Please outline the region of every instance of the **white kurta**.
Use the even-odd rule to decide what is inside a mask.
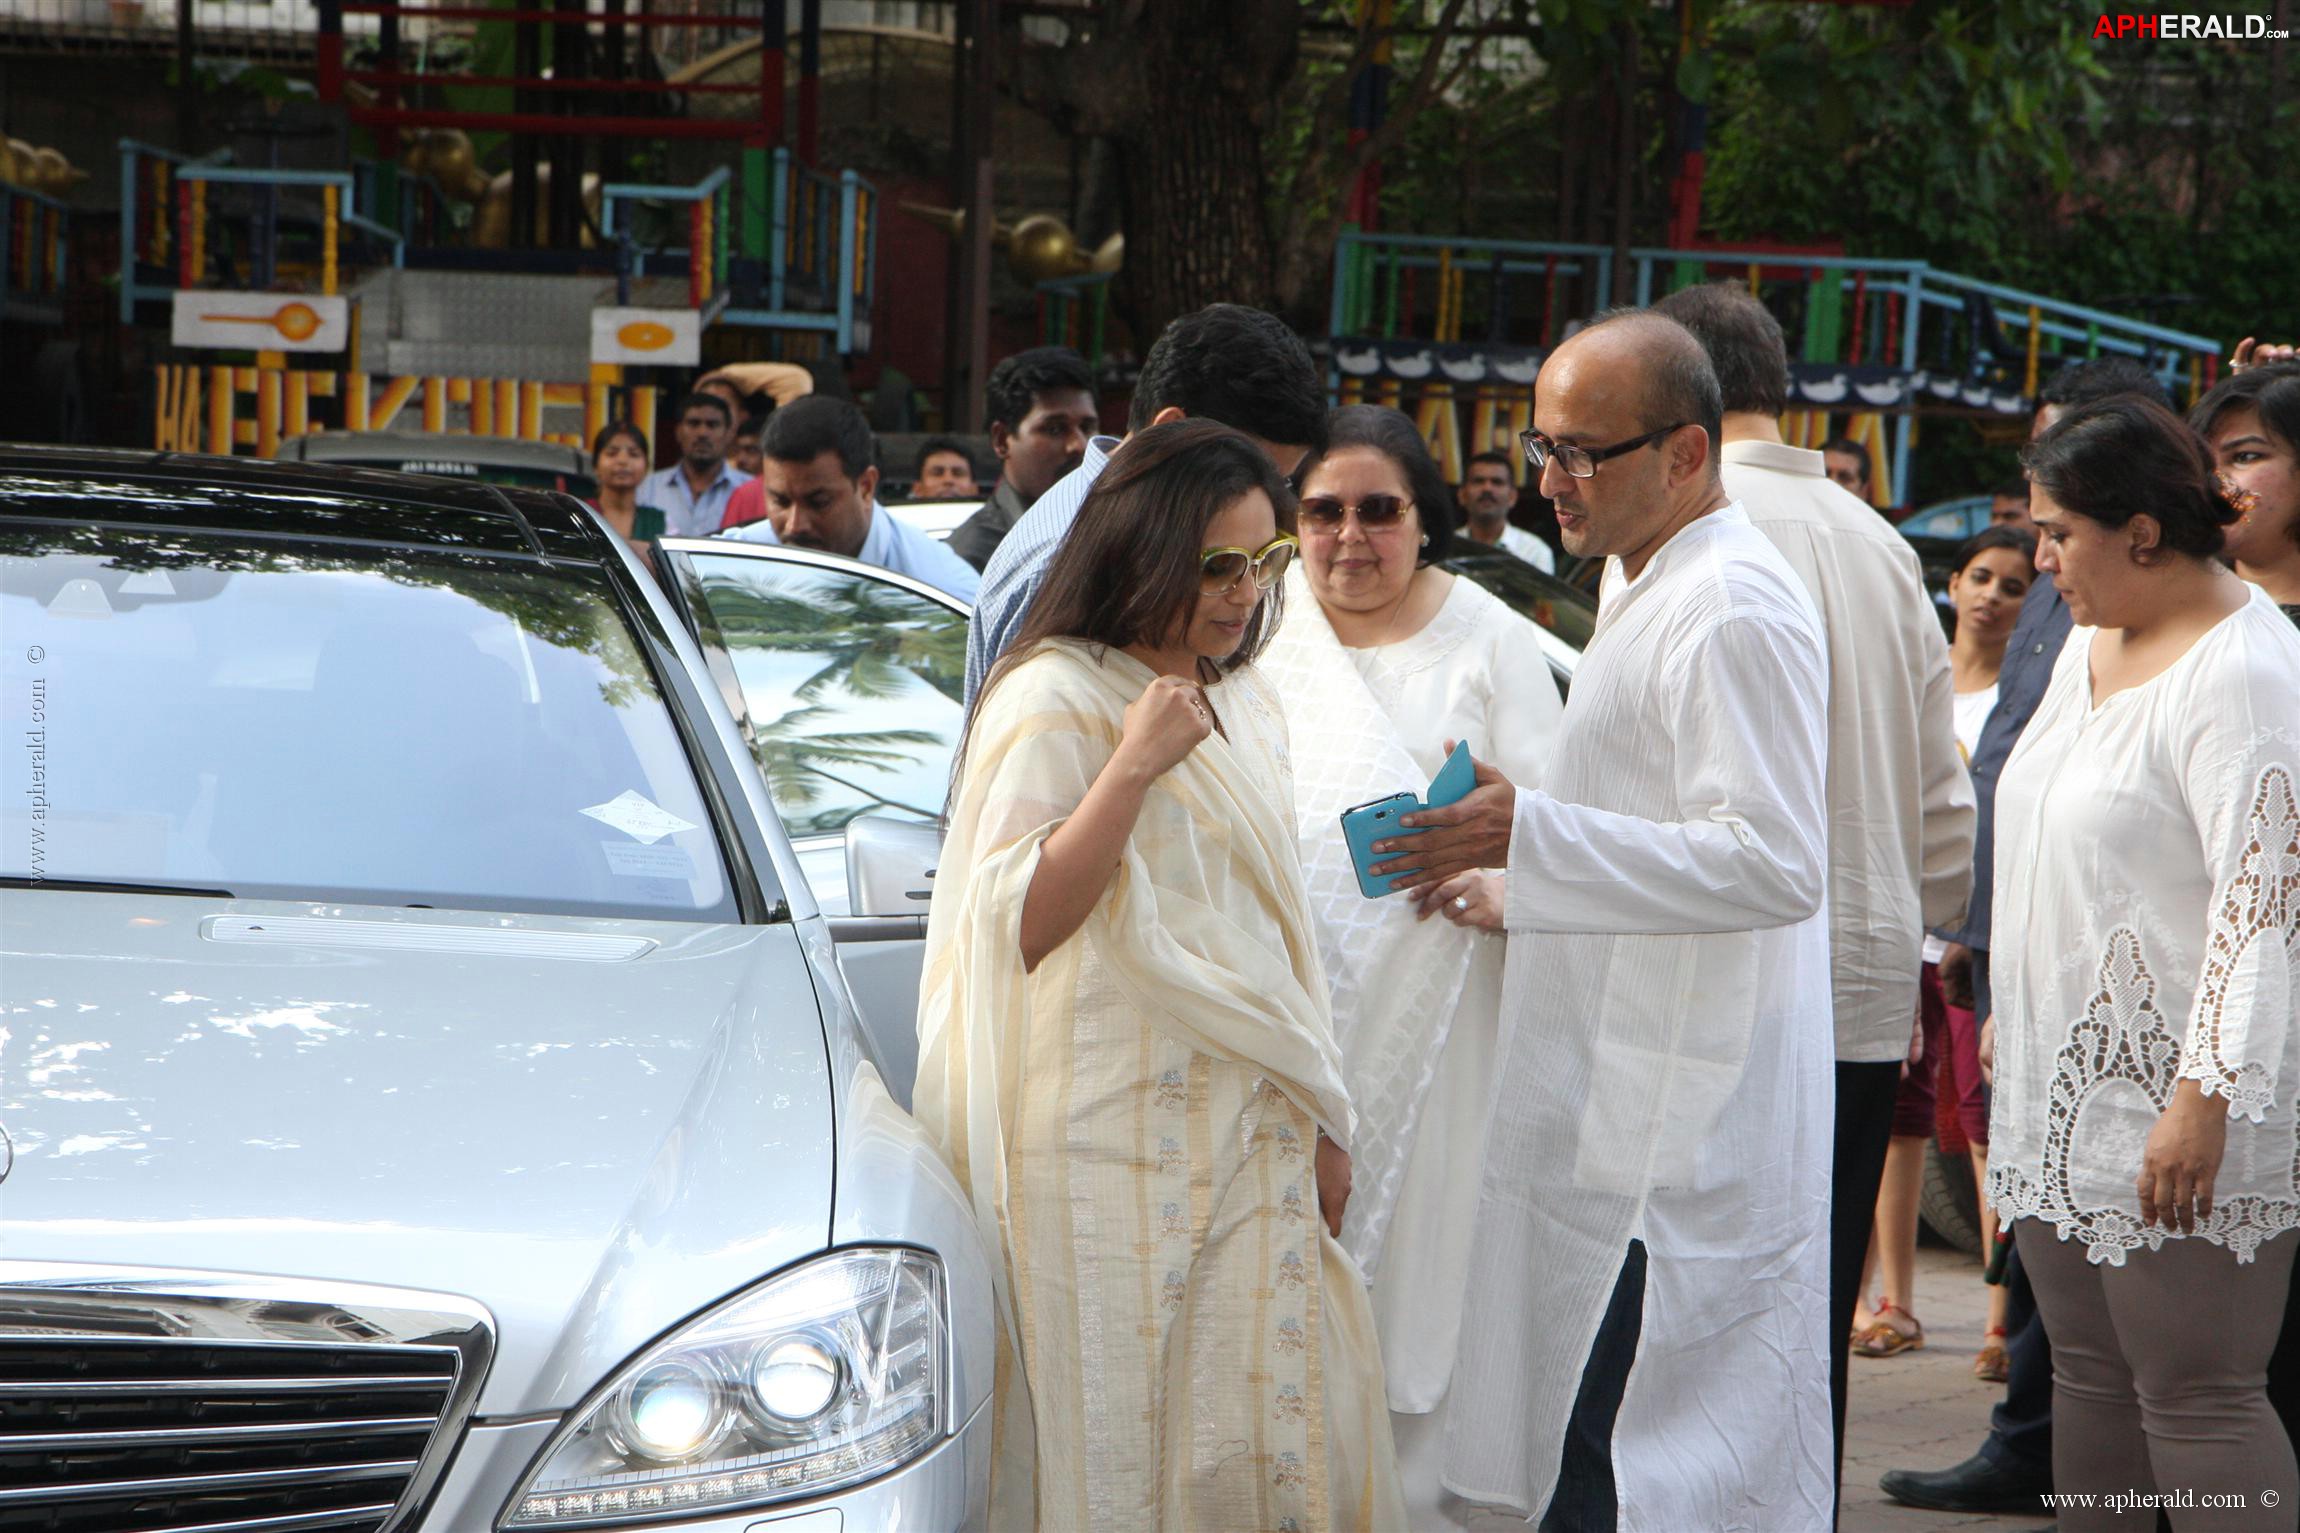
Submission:
[[[2092,1260],[2121,1266],[2128,1251],[2181,1236],[2141,1224],[2136,1185],[2147,1137],[2181,1078],[2225,1098],[2231,1121],[2210,1215],[2195,1235],[2250,1258],[2261,1241],[2300,1225],[2300,1123],[2294,1108],[2300,1049],[2300,630],[2258,589],[2159,676],[2093,705],[2089,657],[2096,630],[2073,630],[2041,705],[2008,762],[1999,787],[1994,995],[1998,1024],[1988,1192],[2005,1218],[2040,1218],[2084,1243]]]
[[[1734,441],[1720,449],[1723,483],[1799,576],[1820,621],[1831,677],[1828,780],[1832,980],[1837,1060],[1887,1063],[1905,1057],[1918,1001],[1920,947],[1925,930],[1956,925],[1963,915],[1972,879],[1976,800],[1952,731],[1952,683],[1949,652],[1913,547],[1868,504],[1826,478],[1823,453],[1768,442]]]
[[[1601,1316],[1632,1238],[1649,1248],[1642,1334],[1613,1437],[1621,1529],[1799,1532],[1832,1523],[1827,1259],[1833,1084],[1826,884],[1826,660],[1815,616],[1795,573],[1735,505],[1698,519],[1663,547],[1634,582],[1608,564],[1594,639],[1577,672],[1546,791],[1519,791],[1506,905],[1511,940],[1502,1039],[1464,1321],[1448,1430],[1446,1485],[1465,1496],[1537,1513],[1553,1493],[1565,1424]]]
[[[1338,824],[1339,811],[1391,791],[1424,789],[1455,739],[1523,785],[1540,785],[1556,740],[1563,705],[1531,624],[1473,581],[1449,576],[1452,589],[1422,630],[1396,643],[1364,648],[1340,647],[1304,580],[1289,584],[1286,623],[1261,662],[1282,695],[1296,751],[1300,840],[1326,968],[1334,983],[1335,1029],[1359,1126],[1353,1148],[1353,1192],[1342,1241],[1371,1277],[1391,1407],[1416,1414],[1435,1410],[1451,1376],[1500,1008],[1506,938],[1415,919],[1410,900],[1368,901],[1357,888]],[[1425,983],[1446,968],[1441,997]]]

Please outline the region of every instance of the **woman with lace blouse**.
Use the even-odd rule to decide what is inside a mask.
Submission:
[[[2056,1489],[2101,1495],[2102,1505],[2060,1511],[2070,1533],[2121,1526],[2106,1497],[2116,1492],[2192,1492],[2199,1505],[2171,1512],[2175,1528],[2290,1527],[2300,1469],[2263,1389],[2300,1238],[2300,1149],[2293,1100],[2300,1083],[2300,635],[2268,596],[2216,560],[2234,516],[2202,439],[2163,407],[2126,394],[2071,412],[2027,449],[2043,572],[2055,581],[2077,625],[1998,789],[1996,1055],[1988,1195],[2012,1226],[2054,1348]],[[2204,1497],[2242,1489],[2250,1514],[2205,1506]]]

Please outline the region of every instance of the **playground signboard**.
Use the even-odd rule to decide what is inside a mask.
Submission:
[[[342,296],[292,296],[275,293],[219,290],[180,290],[172,296],[172,341],[178,346],[213,349],[340,353],[346,348],[350,328],[348,301]]]

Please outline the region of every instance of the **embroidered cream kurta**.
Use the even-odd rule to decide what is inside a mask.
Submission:
[[[973,725],[932,906],[920,1011],[921,1054],[914,1109],[967,1186],[997,1271],[1002,1324],[991,1525],[1002,1530],[1391,1529],[1403,1523],[1376,1348],[1362,1277],[1321,1224],[1312,1161],[1319,1128],[1347,1145],[1351,1121],[1295,850],[1283,724],[1267,683],[1248,667],[1210,690],[1224,728],[1153,785],[1113,882],[1080,931],[1027,974],[1019,953],[1020,912],[1044,840],[1078,804],[1121,738],[1123,712],[1153,675],[1124,653],[1055,641],[1014,668],[985,697]]]
[[[1997,1018],[1989,1193],[2004,1218],[2036,1218],[2085,1243],[2091,1260],[2120,1266],[2131,1249],[2199,1237],[2250,1259],[2260,1242],[2300,1225],[2300,1119],[2293,1104],[2300,1072],[2300,715],[2300,630],[2257,588],[2246,606],[2218,623],[2158,677],[2093,704],[2090,661],[2096,630],[2076,628],[1998,786],[1993,989]],[[2141,1223],[2137,1186],[2147,1137],[2181,1078],[2225,1099],[2231,1121],[2210,1215],[2191,1238]]]
[[[1282,698],[1296,761],[1296,811],[1301,851],[1357,1126],[1353,1148],[1353,1189],[1342,1239],[1370,1279],[1392,1410],[1434,1411],[1451,1378],[1496,1044],[1506,939],[1439,920],[1417,921],[1410,899],[1364,897],[1338,821],[1342,811],[1399,790],[1424,791],[1455,739],[1526,787],[1541,785],[1563,708],[1533,625],[1471,580],[1450,576],[1451,590],[1422,630],[1393,644],[1343,648],[1298,567],[1289,577],[1285,623],[1260,663]]]
[[[1464,1320],[1449,1422],[1445,1484],[1466,1497],[1538,1512],[1551,1500],[1567,1418],[1604,1308],[1634,1237],[1649,1249],[1641,1336],[1614,1432],[1613,1455],[1622,1530],[1806,1533],[1832,1524],[1827,1265],[1834,1071],[1828,934],[1825,757],[1828,677],[1818,623],[1794,571],[1734,505],[1697,519],[1660,548],[1633,582],[1608,564],[1594,638],[1576,672],[1546,790],[1519,791],[1508,871],[1509,956],[1502,1043]]]

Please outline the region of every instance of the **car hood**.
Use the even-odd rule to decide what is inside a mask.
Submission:
[[[499,1347],[479,1411],[492,1417],[569,1408],[628,1353],[682,1318],[827,1243],[831,1213],[833,1126],[824,1035],[810,974],[791,926],[691,925],[117,894],[11,891],[0,897],[0,1117],[15,1151],[0,1197],[0,1255],[12,1260],[182,1268],[397,1285],[470,1296],[495,1316]]]

